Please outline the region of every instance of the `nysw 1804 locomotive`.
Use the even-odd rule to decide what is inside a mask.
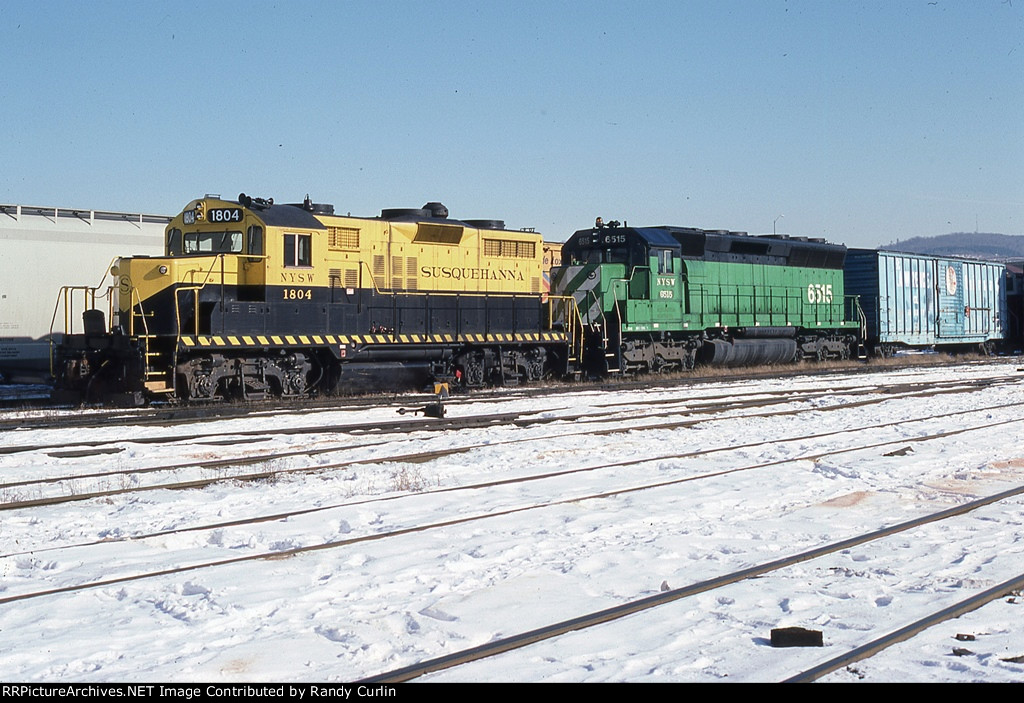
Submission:
[[[283,396],[421,385],[431,380],[446,380],[470,387],[531,381],[570,370],[566,331],[551,324],[552,311],[573,301],[544,293],[544,245],[539,233],[507,230],[501,220],[451,220],[444,205],[429,202],[423,209],[391,209],[372,219],[335,215],[332,206],[314,203],[281,204],[241,194],[236,202],[209,196],[193,201],[166,227],[166,256],[120,258],[112,266],[107,312],[112,322],[109,332],[96,302],[106,294],[102,288],[62,292],[67,325],[72,323],[74,304],[85,307],[83,332],[67,334],[55,357],[55,397],[140,401],[147,398],[207,399],[217,397]]]

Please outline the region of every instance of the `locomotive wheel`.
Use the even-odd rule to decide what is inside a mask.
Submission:
[[[462,365],[463,382],[466,387],[480,387],[484,385],[485,371],[482,354],[473,354],[466,357]]]

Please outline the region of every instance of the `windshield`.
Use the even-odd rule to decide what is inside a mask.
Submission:
[[[241,231],[230,231],[214,232],[204,231],[202,232],[185,232],[183,239],[183,253],[187,254],[196,253],[242,253],[243,235]]]
[[[620,247],[599,249],[598,248],[577,250],[570,253],[570,258],[573,264],[578,265],[590,263],[590,264],[611,263],[626,263],[628,255],[628,249]]]

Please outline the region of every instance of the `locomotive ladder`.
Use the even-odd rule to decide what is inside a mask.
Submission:
[[[577,302],[573,296],[560,296],[550,295],[548,299],[548,330],[555,330],[560,324],[568,342],[567,363],[578,362],[582,359],[584,344],[584,328]]]
[[[139,339],[143,361],[143,369],[144,383],[148,391],[155,393],[172,393],[174,389],[167,379],[167,364],[160,361],[166,357],[166,353],[152,350],[153,342],[158,336],[149,333],[146,314],[137,290],[133,286],[131,292],[129,335]],[[136,319],[140,320],[141,334],[136,334]]]
[[[173,388],[167,378],[167,365],[159,361],[166,358],[166,353],[157,351],[151,351],[152,347],[151,340],[156,339],[156,335],[138,335],[141,342],[143,357],[145,361],[144,368],[144,380],[147,390],[154,393],[173,393]]]

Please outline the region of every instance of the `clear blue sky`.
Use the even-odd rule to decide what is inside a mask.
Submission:
[[[6,0],[0,4],[0,202],[173,213],[202,193],[248,193],[291,203],[310,195],[359,216],[440,199],[455,217],[505,219],[510,227],[534,227],[558,241],[601,216],[640,225],[664,224],[770,232],[776,217],[778,231],[866,246],[923,235],[980,230],[1024,235],[1024,0],[760,0],[387,2],[297,1],[61,2]]]

